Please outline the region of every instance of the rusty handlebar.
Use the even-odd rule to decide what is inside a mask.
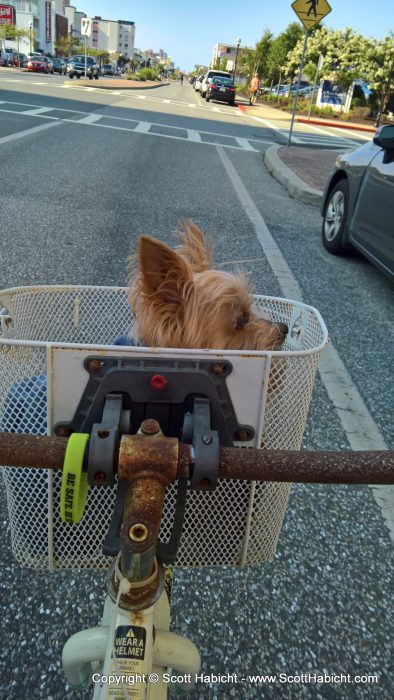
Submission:
[[[394,484],[394,451],[305,451],[227,448],[220,448],[219,467],[219,478],[226,479],[285,482],[360,484]],[[54,469],[58,470],[62,468],[68,438],[38,436],[10,433],[0,433],[0,465],[7,466]],[[177,476],[185,475],[193,461],[191,445],[181,445],[179,451]]]

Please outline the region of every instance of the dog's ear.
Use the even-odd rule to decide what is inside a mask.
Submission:
[[[180,255],[165,244],[151,237],[143,235],[139,239],[139,244],[138,253],[144,293],[158,297],[163,303],[178,304],[182,303],[185,284],[192,280],[192,272],[190,264]]]
[[[211,268],[212,248],[212,244],[210,240],[206,245],[204,235],[197,225],[190,221],[186,221],[183,226],[183,230],[176,231],[175,234],[179,244],[176,249],[192,266],[194,272],[201,272]]]

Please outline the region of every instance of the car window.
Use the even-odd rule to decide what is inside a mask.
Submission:
[[[220,85],[229,86],[233,85],[233,83],[232,79],[228,78],[218,77],[216,77],[211,81],[215,84]]]

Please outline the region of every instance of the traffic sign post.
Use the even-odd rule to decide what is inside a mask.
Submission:
[[[306,48],[307,45],[308,31],[317,25],[332,9],[327,0],[295,0],[291,6],[299,18],[305,29],[303,50],[302,54],[299,74],[296,92],[294,102],[287,146],[291,146],[291,139],[297,106],[300,83],[305,60]]]
[[[81,19],[81,33],[85,38],[85,80],[87,77],[87,38],[91,36],[91,30],[92,32],[91,24],[92,26],[91,19],[86,17]]]
[[[300,67],[297,85],[296,93],[294,98],[294,102],[291,122],[288,139],[287,146],[291,146],[291,139],[295,117],[297,107],[300,84],[305,58],[306,48],[307,44],[308,32],[309,31],[305,30],[304,37],[303,51],[302,54]]]

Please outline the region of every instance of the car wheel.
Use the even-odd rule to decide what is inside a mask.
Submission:
[[[235,106],[235,101],[231,101],[227,104],[229,104],[229,106]]]
[[[80,74],[77,74],[77,79],[80,79],[81,75],[80,77]]]
[[[210,100],[210,96],[209,98],[208,92],[205,97],[206,102],[209,102]]]
[[[95,79],[98,80],[99,78],[98,72],[95,76]]]
[[[71,79],[72,80],[74,76],[72,75],[74,74],[69,74],[69,79]]]
[[[91,80],[93,79],[93,75],[91,73],[89,76],[90,81]]]
[[[328,198],[325,206],[323,215],[322,236],[324,247],[330,252],[338,255],[346,253],[349,249],[349,245],[346,244],[345,237],[349,199],[349,189],[347,179],[342,179],[335,185]]]

